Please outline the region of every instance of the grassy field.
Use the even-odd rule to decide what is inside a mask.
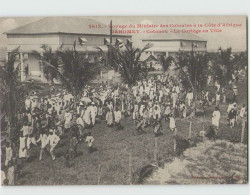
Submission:
[[[56,150],[57,159],[53,162],[48,153],[45,153],[43,161],[39,161],[39,147],[33,147],[31,151],[31,162],[22,164],[17,182],[18,185],[84,185],[94,185],[98,183],[98,168],[100,167],[100,185],[125,184],[129,184],[129,153],[132,157],[132,173],[141,169],[141,168],[154,162],[155,138],[153,134],[153,129],[149,127],[144,134],[138,135],[131,118],[124,118],[122,121],[123,130],[117,131],[107,127],[104,121],[98,124],[91,130],[95,141],[94,146],[97,150],[90,154],[87,151],[87,146],[84,142],[79,144],[78,151],[79,155],[75,159],[70,168],[68,168],[64,165],[65,161],[64,155],[67,148],[66,140],[62,140]],[[167,160],[172,159],[174,155],[173,148],[173,141],[172,132],[170,131],[168,122],[163,122],[163,135],[158,137],[158,160],[159,164],[164,164]],[[233,129],[230,129],[226,120],[227,116],[226,111],[227,105],[221,105],[220,108],[222,115],[220,126],[221,134],[221,138],[227,140],[232,140],[232,135],[235,135],[239,140],[241,131],[240,125]],[[199,117],[192,119],[192,136],[194,136],[202,129],[204,124],[206,130],[211,123],[212,112],[214,106],[209,107],[205,118]],[[178,134],[184,137],[188,138],[189,125],[190,119],[178,119],[177,124]],[[247,102],[247,93],[246,82],[238,83],[240,105]],[[247,133],[245,133],[245,142],[247,142]]]

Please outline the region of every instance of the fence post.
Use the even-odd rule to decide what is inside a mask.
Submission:
[[[189,137],[191,140],[192,128],[192,122],[190,120],[189,131]]]
[[[98,185],[100,184],[101,170],[101,165],[99,163],[98,170],[98,183],[97,181]]]
[[[132,183],[132,156],[130,152],[129,154],[129,185],[133,184]]]
[[[243,144],[244,138],[245,124],[245,121],[243,118],[242,125],[241,140],[241,144],[242,142]]]
[[[176,150],[176,138],[174,138],[174,153]]]
[[[155,138],[155,144],[154,157],[154,161],[157,162],[158,146],[158,142],[157,144],[158,141],[158,139],[156,136]]]

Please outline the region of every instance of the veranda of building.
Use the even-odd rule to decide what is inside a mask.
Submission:
[[[167,33],[163,34],[155,34],[148,37],[142,40],[143,43],[149,43],[154,45],[145,52],[153,55],[157,58],[162,55],[167,57],[172,55],[174,58],[179,51],[191,53],[191,52],[198,53],[202,53],[207,51],[207,41],[193,34],[187,33]]]

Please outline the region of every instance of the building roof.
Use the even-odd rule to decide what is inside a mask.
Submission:
[[[151,54],[144,52],[143,52],[140,57],[139,61],[142,61],[143,62],[149,59],[150,58],[153,60],[157,61],[156,57]]]
[[[107,25],[89,18],[75,17],[47,17],[40,20],[24,25],[9,31],[5,32],[7,34],[18,34],[22,35],[37,34],[57,34],[61,33],[68,34],[86,34],[105,35],[109,35],[110,30]],[[89,28],[89,25],[100,25],[104,28]],[[120,35],[118,36],[131,37],[130,35],[129,35]],[[113,35],[117,35],[119,34],[115,34]]]
[[[198,41],[207,41],[203,39],[198,36],[191,33],[163,33],[161,34],[153,34],[146,38],[142,39],[142,41],[166,41],[181,40]]]

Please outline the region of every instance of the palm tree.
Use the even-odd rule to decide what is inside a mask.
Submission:
[[[146,72],[143,68],[142,70],[140,63],[139,65],[139,60],[141,56],[142,53],[151,47],[151,45],[150,44],[146,44],[142,49],[132,47],[132,43],[128,43],[124,45],[126,49],[122,49],[118,46],[110,46],[111,48],[113,59],[113,63],[112,63],[115,69],[119,71],[125,83],[126,83],[130,86],[132,85],[138,80],[146,76]]]
[[[229,80],[231,80],[233,71],[233,68],[231,60],[232,52],[232,48],[230,47],[225,50],[222,50],[221,46],[218,50],[220,51],[220,64],[221,62],[223,66],[226,67],[227,71],[226,74],[226,78]]]
[[[26,95],[28,95],[30,91],[40,89],[35,83],[31,82],[25,82],[25,83],[20,81],[20,62],[15,68],[15,64],[16,58],[19,54],[19,47],[9,52],[8,59],[5,64],[4,66],[0,66],[0,80],[1,84],[0,86],[1,92],[0,96],[1,108],[1,115],[5,115],[7,116],[9,125],[14,126],[16,125],[17,121],[17,116],[21,111],[24,107],[24,103]],[[13,128],[11,128],[12,132]]]
[[[174,61],[174,58],[172,56],[168,56],[167,58],[164,56],[160,56],[159,60],[162,66],[163,72],[166,72],[170,66],[172,61]]]
[[[41,46],[41,47],[43,51],[43,55],[42,56],[36,51],[34,51],[32,52],[35,57],[42,62],[43,66],[42,65],[43,70],[42,70],[46,79],[52,83],[54,83],[54,79],[58,78],[57,77],[58,61],[58,59],[56,53],[57,52],[53,52],[51,47],[45,44]],[[52,66],[48,66],[44,65],[44,62],[46,62],[50,64]],[[60,51],[60,48],[64,45],[61,45],[59,49]]]
[[[203,54],[191,55],[187,53],[181,52],[177,55],[177,60],[178,68],[180,71],[180,75],[182,82],[183,85],[186,90],[189,90],[191,87],[194,94],[194,109],[193,111],[195,114],[196,110],[196,101],[200,92],[206,90],[207,88],[208,69],[208,65],[209,59],[208,54]]]
[[[0,67],[1,89],[1,112],[7,114],[8,118],[10,124],[13,124],[17,121],[15,120],[16,114],[16,101],[19,100],[19,94],[21,90],[19,89],[23,86],[18,78],[20,63],[16,68],[14,65],[17,55],[19,55],[19,47],[10,52],[8,56],[8,60],[6,61],[5,65]]]
[[[98,71],[101,67],[96,64],[89,63],[89,61],[83,57],[83,55],[76,50],[76,43],[75,41],[72,48],[63,49],[63,44],[56,52],[55,59],[57,66],[57,67],[53,65],[49,59],[52,59],[50,58],[43,58],[43,64],[45,67],[49,67],[48,70],[53,70],[53,71],[58,79],[60,80],[62,85],[64,86],[66,90],[74,96],[74,102],[76,105],[76,101],[82,96],[83,90],[89,82],[92,79],[100,72]]]

